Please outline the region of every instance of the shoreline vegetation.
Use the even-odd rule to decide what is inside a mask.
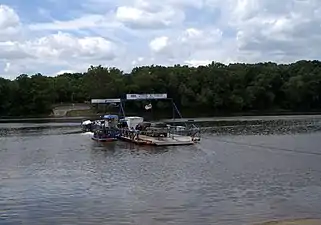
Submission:
[[[207,113],[200,113],[199,115],[195,115],[195,111],[193,112],[187,112],[183,111],[182,115],[184,119],[211,118],[218,118],[216,119],[225,118],[231,118],[231,119],[239,117],[258,117],[258,118],[262,117],[295,116],[316,116],[321,115],[321,111],[279,111],[251,111],[235,113],[219,113],[215,114]],[[97,111],[91,108],[89,109],[75,110],[71,109],[66,111],[65,115],[56,115],[52,113],[48,115],[47,114],[39,115],[31,115],[9,116],[0,116],[0,121],[8,119],[9,120],[32,119],[55,119],[60,120],[76,118],[84,118],[97,117],[106,114],[119,114],[118,110],[106,111]],[[158,119],[163,119],[168,120],[172,119],[171,114],[159,112],[158,114],[154,113]],[[138,114],[132,111],[126,116],[131,116]],[[175,120],[180,118],[176,115]]]
[[[104,99],[109,98],[124,98],[126,93],[167,93],[174,101],[184,117],[201,117],[279,115],[316,114],[321,114],[321,61],[310,61],[302,60],[289,64],[278,64],[270,62],[251,64],[238,63],[226,65],[217,62],[213,62],[206,66],[192,67],[177,65],[168,67],[152,65],[134,68],[130,73],[126,73],[116,68],[107,68],[100,66],[91,66],[85,73],[66,73],[53,77],[48,77],[41,74],[30,75],[22,74],[12,81],[0,77],[0,118],[4,119],[8,118],[48,117],[83,117],[92,116],[106,112],[115,113],[115,109],[107,108],[103,105],[91,105],[87,103],[94,98]],[[172,112],[171,103],[164,101],[146,101],[140,102],[132,101],[126,103],[126,113],[145,114],[150,117],[157,118],[170,118]],[[150,113],[144,110],[144,105],[152,103],[153,107]]]
[[[253,115],[241,116],[229,116],[207,117],[196,117],[190,118],[190,117],[179,119],[181,118],[175,118],[175,120],[171,119],[158,119],[158,121],[179,123],[192,121],[194,123],[211,123],[224,124],[229,123],[255,122],[262,121],[260,122],[276,121],[309,120],[317,119],[321,119],[321,114],[292,114],[290,115],[257,115],[251,116]],[[28,122],[79,122],[83,120],[90,119],[97,119],[99,115],[92,115],[90,116],[77,116],[53,117],[55,116],[49,117],[23,117],[25,118],[19,117],[14,117],[0,118],[0,123]]]

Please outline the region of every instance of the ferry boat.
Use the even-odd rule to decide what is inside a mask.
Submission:
[[[175,113],[182,117],[172,98],[167,98],[167,94],[126,94],[126,99],[92,99],[92,104],[113,104],[117,103],[120,113],[121,119],[119,119],[117,115],[105,115],[102,121],[94,121],[92,125],[94,132],[92,139],[98,141],[115,141],[118,139],[130,142],[137,144],[162,146],[179,145],[191,145],[200,141],[200,130],[194,125],[176,126],[164,123],[152,123],[144,121],[144,117],[134,116],[125,116],[125,112],[123,102],[132,100],[141,101],[149,101],[150,103],[144,106],[145,110],[152,110],[151,100],[167,100],[171,101],[173,109],[173,121],[175,124]]]
[[[200,130],[194,125],[177,126],[171,125],[164,123],[153,123],[144,121],[143,117],[134,116],[130,117],[125,117],[124,109],[122,108],[122,112],[124,113],[124,118],[120,122],[119,129],[120,127],[120,134],[119,139],[137,144],[148,145],[164,146],[177,145],[192,145],[200,141]],[[126,100],[166,99],[171,100],[173,107],[173,115],[175,110],[178,115],[182,118],[180,113],[172,99],[167,98],[167,94],[126,94]],[[152,108],[151,102],[149,103],[146,110],[148,110]],[[123,107],[121,103],[120,106]]]
[[[120,134],[120,131],[117,126],[118,124],[118,116],[116,115],[104,115],[101,120],[95,122],[96,125],[93,132],[92,139],[93,140],[101,142],[108,142],[117,141]]]
[[[127,117],[122,121],[123,125],[120,129],[120,134],[119,139],[137,144],[144,145],[166,146],[177,145],[192,145],[200,141],[200,137],[196,135],[200,130],[196,129],[194,135],[191,130],[183,126],[172,126],[165,123],[155,123],[147,122],[143,121],[143,117]],[[124,125],[126,122],[129,125]]]

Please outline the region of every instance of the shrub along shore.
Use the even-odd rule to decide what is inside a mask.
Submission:
[[[321,112],[321,61],[299,61],[291,64],[262,63],[252,64],[243,64],[239,63],[226,65],[214,62],[206,66],[192,67],[176,65],[169,67],[153,65],[135,68],[128,74],[116,68],[107,68],[100,66],[91,66],[85,73],[67,73],[54,77],[50,77],[40,74],[30,75],[22,74],[14,80],[0,79],[0,116],[27,116],[50,115],[55,105],[62,103],[83,103],[93,98],[116,98],[123,97],[127,93],[167,93],[169,97],[173,98],[178,107],[183,113],[187,117],[245,114],[252,112],[252,114],[263,114],[268,111],[277,114],[296,112]],[[171,105],[162,100],[152,105],[154,112],[159,111],[165,114],[171,114]],[[139,102],[131,102],[126,105],[126,110],[144,110]]]

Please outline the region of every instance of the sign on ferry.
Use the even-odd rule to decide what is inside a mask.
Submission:
[[[152,99],[166,99],[167,97],[167,93],[162,93],[164,94],[126,94],[126,99],[129,100],[135,100]]]
[[[91,103],[94,104],[99,104],[114,103],[120,103],[121,101],[121,99],[91,99]]]

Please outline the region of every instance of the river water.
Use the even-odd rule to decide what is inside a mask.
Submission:
[[[88,135],[72,132],[79,129],[78,124],[60,123],[14,123],[0,124],[0,224],[135,224],[139,225],[178,224],[190,225],[227,224],[249,224],[274,219],[320,217],[321,207],[321,142],[320,121],[305,121],[299,124],[245,125],[205,128],[201,144],[193,146],[173,147],[140,147],[121,142],[102,144],[92,141]]]

